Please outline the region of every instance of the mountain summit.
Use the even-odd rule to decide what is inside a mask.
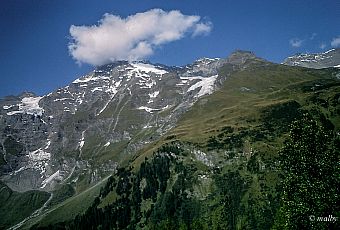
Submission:
[[[100,66],[88,74],[76,79],[68,85],[46,95],[40,96],[29,93],[3,98],[0,102],[0,215],[0,228],[47,229],[167,229],[170,225],[174,229],[207,229],[211,225],[213,229],[270,229],[276,220],[281,198],[283,172],[281,168],[278,153],[285,141],[292,123],[308,114],[326,127],[330,134],[339,132],[339,68],[329,68],[318,70],[271,63],[247,51],[236,51],[226,58],[201,58],[190,64],[178,67],[161,65],[143,61],[135,62],[122,61]]]
[[[231,71],[238,69],[248,60],[255,59],[255,55],[250,52],[238,51],[226,59],[214,58],[202,58],[189,65],[178,67],[172,67],[144,62],[133,62],[121,61],[97,67],[94,71],[75,80],[69,85],[43,96],[36,96],[32,94],[26,94],[16,97],[6,98],[0,101],[0,130],[3,134],[0,138],[3,147],[0,151],[3,156],[0,167],[0,178],[13,190],[22,191],[37,189],[51,191],[59,184],[71,182],[84,183],[79,180],[85,180],[93,183],[109,173],[114,171],[124,160],[150,142],[156,140],[169,130],[174,127],[180,115],[187,111],[201,97],[209,95],[219,88],[225,77],[219,75],[219,69],[226,64],[232,66]]]

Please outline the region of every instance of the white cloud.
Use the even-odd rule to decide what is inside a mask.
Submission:
[[[337,37],[332,39],[331,44],[332,47],[339,47],[340,45],[340,36]]]
[[[154,9],[141,13],[137,13],[126,18],[106,13],[97,25],[87,26],[78,26],[72,25],[70,28],[70,33],[72,40],[68,47],[70,53],[75,60],[80,63],[88,63],[94,65],[99,65],[108,63],[117,60],[137,60],[152,55],[155,49],[161,45],[178,40],[186,36],[191,34],[192,37],[209,34],[212,28],[212,22],[202,22],[201,17],[196,15],[185,15],[176,10],[167,12],[160,9]]]
[[[293,38],[292,40],[291,38],[289,42],[292,47],[297,48],[302,46],[302,44],[304,41],[298,38]]]
[[[212,28],[212,23],[210,22],[206,22],[208,23],[200,23],[196,24],[196,25],[193,32],[192,36],[194,37],[200,35],[205,35],[209,34]]]

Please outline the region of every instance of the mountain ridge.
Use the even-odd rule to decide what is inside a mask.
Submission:
[[[338,105],[340,82],[335,76],[337,70],[332,68],[319,70],[268,63],[253,63],[246,68],[230,73],[231,65],[225,64],[218,73],[226,79],[218,90],[209,95],[202,97],[180,117],[173,128],[159,139],[154,139],[120,165],[104,186],[97,186],[97,196],[90,202],[85,212],[78,208],[80,203],[69,198],[62,206],[43,215],[40,220],[27,224],[34,229],[44,229],[54,227],[73,228],[77,226],[108,229],[112,228],[121,229],[131,228],[154,229],[182,228],[205,229],[272,229],[280,206],[280,202],[283,173],[280,168],[278,153],[287,138],[290,124],[308,114],[315,119],[331,133],[338,132],[340,125]],[[85,194],[80,193],[81,197],[86,198]]]
[[[282,64],[284,64],[294,66],[300,66],[310,68],[320,69],[321,68],[327,68],[331,67],[340,68],[340,48],[336,48],[320,53],[312,53],[308,54],[300,53],[292,56],[285,59]]]
[[[235,174],[237,181],[245,182],[252,178],[255,187],[259,186],[255,172],[262,172],[269,177],[277,178],[276,165],[276,151],[281,146],[289,124],[303,113],[310,110],[326,125],[336,131],[339,127],[337,116],[337,92],[339,85],[336,69],[315,70],[271,63],[255,56],[252,52],[237,51],[225,59],[214,59],[204,58],[182,68],[168,68],[143,62],[122,62],[103,66],[82,77],[76,79],[69,85],[41,97],[33,94],[25,94],[16,99],[0,100],[0,152],[4,156],[0,164],[0,179],[8,185],[10,189],[22,192],[35,189],[54,193],[41,216],[29,218],[27,225],[38,224],[43,226],[73,219],[92,205],[102,207],[121,206],[117,203],[127,187],[126,181],[133,181],[138,174],[145,179],[136,184],[143,194],[143,209],[155,212],[150,205],[159,205],[154,189],[149,183],[155,183],[141,171],[144,166],[158,175],[162,190],[180,189],[181,193],[217,205],[209,197],[216,192],[212,187],[221,188],[214,172],[232,170],[241,167],[241,174]],[[165,178],[152,170],[153,164],[165,164],[165,169],[169,166],[164,156],[171,158],[170,175]],[[182,173],[188,173],[208,186],[204,188],[193,179],[191,188],[177,180]],[[275,191],[278,181],[266,181],[267,185],[273,187],[270,191],[274,206],[269,206],[273,213],[279,196]],[[118,187],[113,192],[103,193],[102,186]],[[109,175],[123,183],[118,185],[107,179]],[[247,187],[249,194],[258,194]]]
[[[231,55],[232,59],[217,59],[203,58],[180,68],[149,64],[149,62],[131,62],[121,61],[101,66],[84,76],[76,79],[69,85],[43,96],[38,96],[28,93],[0,101],[2,120],[1,131],[6,134],[1,138],[2,152],[6,163],[1,165],[2,171],[1,177],[13,190],[24,191],[31,189],[53,189],[57,184],[65,179],[70,179],[77,168],[82,170],[91,160],[90,155],[86,156],[83,150],[97,152],[97,155],[114,145],[114,149],[119,152],[127,147],[125,151],[132,152],[148,141],[147,138],[156,138],[171,129],[178,116],[187,110],[200,97],[211,94],[223,80],[218,75],[218,69],[228,62],[235,70],[247,60],[256,59],[254,55],[250,56],[247,52],[236,52]],[[125,121],[118,119],[125,113],[129,118],[128,111],[138,114],[139,118]],[[106,166],[101,166],[103,171],[115,168],[115,163],[108,161]],[[22,151],[13,156],[8,148],[15,148]],[[98,139],[97,135],[102,136],[105,132],[107,136],[103,141]],[[143,127],[149,129],[149,134],[139,131]],[[92,172],[91,181],[95,181],[97,172]],[[141,140],[137,140],[132,137],[131,132],[135,133]],[[140,126],[138,119],[144,120],[144,125]],[[57,155],[50,151],[64,152]],[[85,155],[88,159],[84,161],[80,160]],[[136,140],[138,143],[131,143],[131,140]],[[115,145],[120,142],[123,146]],[[64,163],[58,162],[63,159]]]

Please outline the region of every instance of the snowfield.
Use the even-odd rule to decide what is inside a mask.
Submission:
[[[208,95],[212,93],[214,90],[214,84],[218,76],[219,75],[215,75],[207,78],[200,78],[200,81],[193,85],[188,89],[188,92],[192,91],[198,88],[200,88],[200,90],[195,96],[196,98],[200,97],[204,95]]]
[[[43,114],[44,110],[44,109],[39,106],[39,101],[43,98],[41,97],[23,97],[21,103],[17,105],[19,108],[19,110],[15,111],[8,112],[7,115],[11,115],[23,113],[28,114],[41,116]],[[13,105],[11,106],[4,106],[4,109],[7,109],[13,107]]]

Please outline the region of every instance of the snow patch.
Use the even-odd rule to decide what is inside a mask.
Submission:
[[[112,94],[113,94],[113,97],[117,92],[117,88],[113,86],[110,86],[105,92]]]
[[[200,90],[194,97],[198,98],[204,95],[210,94],[213,92],[214,88],[214,84],[218,76],[219,75],[215,75],[210,77],[204,78],[200,78],[201,81],[198,82],[191,86],[188,90],[188,92],[192,91],[198,88],[200,88]]]
[[[143,86],[139,88],[141,88],[144,89],[142,88],[147,89],[151,89],[153,85],[156,85],[156,82],[153,80],[150,81],[152,82],[140,82],[136,84]]]
[[[31,161],[36,162],[41,161],[50,160],[50,158],[51,154],[40,149],[37,150],[31,152],[30,151],[28,155],[27,155]]]
[[[143,125],[143,129],[153,128],[155,126],[153,126],[149,124],[148,124],[144,126]]]
[[[104,76],[99,76],[89,75],[91,76],[87,76],[79,78],[73,81],[72,83],[76,84],[79,83],[83,83],[93,81],[102,80],[106,80],[110,79],[110,77]],[[86,85],[82,85],[80,86],[84,86]]]
[[[191,81],[198,80],[200,80],[205,79],[203,77],[199,76],[193,76],[187,77],[181,76],[180,78],[181,82],[176,84],[176,86],[180,86],[189,85]]]
[[[54,99],[54,102],[67,100],[71,100],[71,98],[59,98],[61,99],[57,98],[59,99]]]
[[[335,49],[331,49],[325,52],[323,53],[325,54],[335,51]]]
[[[7,110],[15,106],[18,106],[16,105],[6,105],[2,107],[4,108],[2,109]]]
[[[159,111],[159,109],[155,109],[144,106],[142,106],[136,109],[140,110],[144,110],[149,113],[153,113],[153,111]]]
[[[48,149],[51,143],[51,142],[48,138],[48,140],[44,149],[46,149],[44,150]]]
[[[134,67],[134,70],[132,71],[140,72],[151,73],[149,72],[154,73],[160,75],[166,74],[167,72],[167,71],[160,69],[153,65],[142,63],[130,63],[130,65]]]
[[[195,61],[195,63],[199,63],[208,64],[214,61],[217,61],[221,59],[219,58],[209,58],[205,57],[200,59],[199,59]]]
[[[249,91],[252,90],[246,87],[242,87],[239,89],[243,92]]]
[[[42,182],[42,184],[41,188],[45,188],[46,185],[50,183],[55,179],[62,179],[61,175],[60,177],[60,172],[58,169],[56,172],[47,178]]]
[[[97,116],[101,114],[106,108],[112,100],[117,93],[118,92],[117,87],[119,87],[122,81],[121,80],[117,82],[115,82],[113,81],[111,86],[106,89],[105,88],[105,92],[110,94],[110,98],[109,99],[105,104],[101,110],[96,114]]]
[[[155,91],[155,92],[148,94],[150,98],[155,98],[159,95],[159,91]]]
[[[79,150],[81,151],[85,143],[84,138],[85,140],[85,134],[84,136],[85,132],[86,131],[82,131],[81,140],[80,138],[79,145]]]
[[[170,107],[172,106],[169,105],[167,105],[160,109],[161,110],[163,111],[169,108]]]
[[[204,78],[200,76],[195,76],[185,77],[181,76],[180,78],[184,84],[185,83],[188,81],[197,80],[201,80]]]
[[[159,109],[156,109],[144,106],[141,106],[136,109],[140,110],[144,110],[149,113],[153,113],[153,111],[162,111],[170,107],[171,106],[167,105]]]
[[[92,92],[99,91],[103,91],[103,88],[101,87],[95,87],[95,88],[90,91]]]
[[[7,115],[11,115],[23,113],[34,115],[38,115],[41,116],[44,111],[44,109],[39,106],[39,101],[43,98],[41,97],[23,97],[20,104],[18,104],[19,108],[19,110],[17,111],[12,111],[7,113]]]
[[[36,150],[28,153],[26,156],[28,159],[28,160],[27,164],[14,172],[14,174],[16,174],[24,170],[29,169],[34,169],[41,172],[40,173],[42,176],[46,171],[46,166],[48,166],[48,162],[49,162],[51,158],[51,154],[47,152],[46,152],[40,148]]]
[[[156,77],[160,77],[164,74],[168,73],[168,72],[156,66],[149,64],[141,63],[137,62],[133,62],[129,64],[131,65],[130,66],[125,68],[128,72],[126,75],[126,77],[129,81],[133,75],[134,76],[141,79],[137,84],[141,86],[140,88],[150,89],[154,85],[156,85],[156,82],[151,77],[151,76],[147,74],[154,73]]]
[[[111,101],[113,99],[111,99],[107,101],[102,109],[96,114],[97,116],[101,114],[106,108]]]
[[[26,169],[26,166],[20,168],[14,172],[14,175]]]
[[[159,91],[154,91],[156,92],[150,93],[148,94],[150,98],[148,102],[147,101],[148,104],[152,103],[154,98],[155,98],[159,95]]]

